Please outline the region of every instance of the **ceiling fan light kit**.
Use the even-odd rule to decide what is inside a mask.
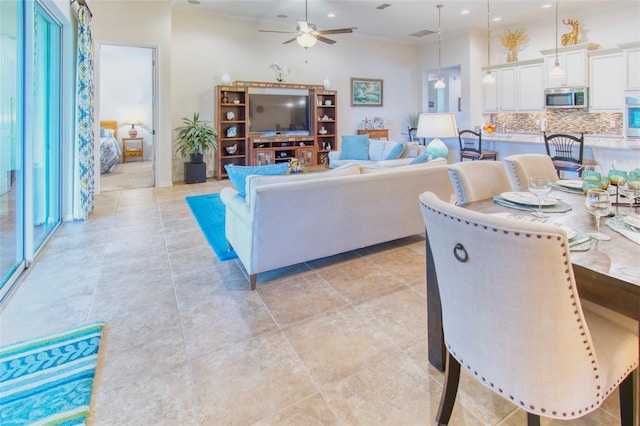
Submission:
[[[306,49],[314,46],[318,40],[328,44],[335,44],[335,41],[323,36],[329,34],[337,34],[352,33],[354,28],[348,28],[324,30],[317,30],[316,26],[308,21],[308,13],[307,0],[305,0],[305,21],[297,20],[296,31],[258,30],[261,32],[271,32],[276,33],[297,34],[294,38],[288,40],[282,43],[284,44],[288,44],[295,41],[301,46]]]

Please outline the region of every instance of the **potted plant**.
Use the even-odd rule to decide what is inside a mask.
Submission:
[[[210,125],[208,121],[199,120],[199,113],[194,113],[192,120],[186,117],[182,118],[183,125],[174,129],[176,132],[177,148],[176,152],[185,158],[189,155],[191,164],[197,164],[202,163],[202,155],[210,149],[217,149],[218,146],[217,141],[218,132]]]

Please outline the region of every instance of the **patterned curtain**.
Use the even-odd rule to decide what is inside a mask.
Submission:
[[[83,5],[78,11],[77,65],[76,100],[76,132],[75,149],[74,204],[74,220],[86,220],[94,207],[94,81],[94,53],[91,26],[91,11]]]

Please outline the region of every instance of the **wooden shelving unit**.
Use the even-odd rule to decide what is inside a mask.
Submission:
[[[216,102],[218,139],[218,150],[216,158],[216,166],[215,175],[218,180],[227,177],[226,171],[224,167],[228,164],[241,165],[246,165],[247,161],[246,157],[248,153],[247,146],[247,136],[248,132],[247,125],[247,101],[248,99],[245,87],[228,86],[218,86],[216,92],[217,98]],[[227,149],[232,149],[235,145],[235,152],[230,153]]]
[[[324,165],[328,167],[328,152],[337,149],[338,133],[337,91],[325,90],[322,86],[280,83],[242,82],[235,82],[233,86],[216,86],[216,123],[219,134],[215,176],[219,180],[227,177],[225,165],[229,164],[242,165],[263,165],[287,161],[297,158],[303,166]],[[253,86],[260,87],[305,88],[310,90],[310,128],[308,136],[249,137],[248,115],[250,99],[247,88]],[[235,152],[231,153],[226,149],[235,146]]]

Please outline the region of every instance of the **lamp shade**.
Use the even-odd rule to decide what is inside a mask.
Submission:
[[[455,120],[455,116],[451,113],[422,113],[419,117],[418,127],[416,132],[416,136],[422,138],[435,138],[426,146],[425,153],[434,158],[448,158],[448,147],[438,138],[457,137],[457,125]]]

